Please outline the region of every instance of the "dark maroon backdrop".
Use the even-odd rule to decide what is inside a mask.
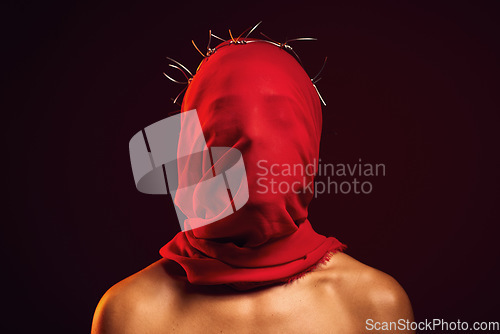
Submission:
[[[128,141],[135,132],[177,109],[170,101],[181,88],[162,77],[168,66],[164,56],[170,56],[195,69],[201,58],[190,44],[191,38],[205,46],[209,27],[216,34],[226,37],[228,27],[237,33],[263,19],[261,30],[276,39],[313,36],[320,41],[294,43],[310,75],[316,75],[326,54],[329,58],[319,89],[326,101],[321,159],[332,162],[377,162],[386,164],[387,176],[373,179],[374,189],[371,195],[325,195],[312,202],[310,220],[319,232],[333,235],[349,245],[348,254],[395,277],[404,286],[412,301],[417,320],[440,318],[449,321],[498,321],[499,297],[498,199],[499,51],[499,2],[443,2],[399,1],[271,3],[261,5],[251,2],[224,4],[207,1],[202,5],[185,2],[130,3],[102,1],[90,3],[12,1],[3,8],[2,34],[2,117],[4,210],[1,226],[2,252],[2,302],[9,307],[0,324],[1,332],[88,333],[93,312],[100,297],[111,285],[160,258],[157,250],[179,230],[171,202],[167,197],[142,195],[134,187],[128,152]]]

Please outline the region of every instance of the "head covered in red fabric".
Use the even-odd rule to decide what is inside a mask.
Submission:
[[[242,153],[248,184],[249,199],[244,206],[232,214],[216,222],[179,233],[159,251],[162,256],[181,265],[190,283],[208,285],[227,284],[243,288],[252,286],[286,281],[312,268],[330,252],[340,250],[343,246],[337,239],[316,233],[308,220],[308,206],[314,195],[311,183],[315,178],[306,167],[303,173],[295,174],[293,166],[313,166],[318,160],[322,121],[321,105],[317,92],[310,79],[296,59],[284,49],[261,40],[246,39],[237,43],[225,42],[218,46],[213,54],[204,59],[186,91],[181,112],[196,109],[208,147],[233,147]]]

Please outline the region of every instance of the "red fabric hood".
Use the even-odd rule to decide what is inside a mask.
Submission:
[[[308,220],[308,206],[314,195],[310,188],[304,188],[314,180],[312,173],[290,173],[285,170],[290,166],[313,166],[318,160],[322,121],[320,100],[312,82],[299,63],[284,49],[261,40],[247,40],[247,43],[223,42],[212,55],[204,59],[186,91],[181,112],[196,109],[208,147],[232,147],[242,152],[248,183],[249,200],[243,207],[234,213],[214,223],[179,233],[159,251],[161,255],[180,264],[183,268],[189,281],[194,284],[232,284],[241,288],[287,280],[310,269],[330,251],[340,250],[343,246],[337,239],[316,233]],[[280,189],[289,191],[270,191],[271,182],[284,185]],[[215,198],[221,194],[210,194]]]

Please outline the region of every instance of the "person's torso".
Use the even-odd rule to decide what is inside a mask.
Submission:
[[[356,316],[356,306],[345,291],[329,275],[328,271],[321,271],[311,273],[289,284],[277,286],[245,292],[236,292],[229,289],[206,288],[202,290],[184,285],[175,292],[175,296],[165,305],[165,317],[161,317],[157,327],[160,333],[338,333],[346,334],[358,333],[364,329],[364,321]]]

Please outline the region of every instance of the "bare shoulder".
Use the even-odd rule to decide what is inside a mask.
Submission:
[[[162,322],[156,317],[164,321],[169,318],[171,305],[176,301],[175,286],[179,284],[166,273],[164,260],[160,260],[152,264],[144,269],[112,286],[104,295],[101,299],[95,311],[92,326],[92,334],[137,333],[139,328],[143,331],[153,330],[155,326]]]
[[[319,272],[318,276],[335,295],[339,299],[344,301],[346,307],[350,308],[359,318],[364,320],[371,319],[375,322],[384,322],[397,321],[400,319],[407,319],[413,322],[413,314],[411,305],[408,296],[400,284],[391,276],[381,271],[366,265],[343,253],[336,253],[331,259]]]

